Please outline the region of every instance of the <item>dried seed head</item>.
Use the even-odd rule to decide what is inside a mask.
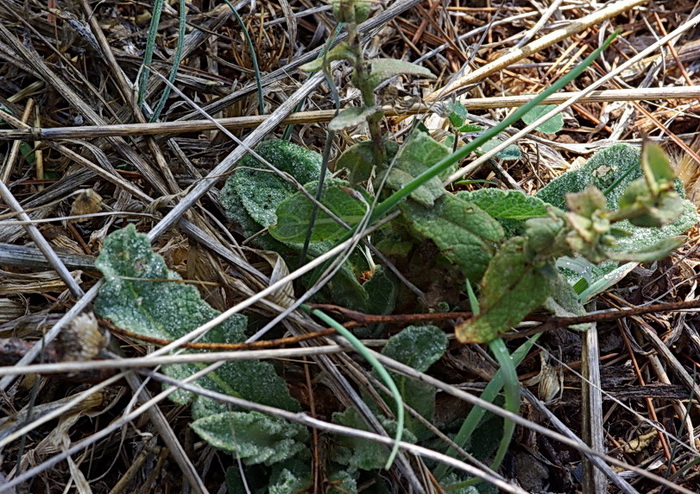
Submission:
[[[93,214],[98,212],[101,210],[102,202],[102,197],[92,189],[87,189],[79,191],[72,205],[70,213],[71,216]],[[85,219],[77,219],[78,222],[87,220]]]
[[[63,330],[59,337],[59,345],[61,358],[66,361],[80,361],[93,359],[105,347],[107,342],[105,337],[100,330],[96,319],[93,313],[89,312],[78,315],[73,321],[71,325]]]

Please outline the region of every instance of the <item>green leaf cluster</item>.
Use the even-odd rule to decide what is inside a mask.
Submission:
[[[228,178],[219,198],[228,217],[240,226],[245,236],[252,236],[267,228],[267,232],[255,236],[254,244],[281,253],[293,266],[302,250],[315,205],[307,196],[315,196],[321,174],[322,156],[301,146],[281,140],[271,140],[261,143],[255,150],[258,155],[295,179],[304,186],[307,194],[302,194],[287,181],[270,171],[261,163],[251,156],[246,156],[232,176]],[[366,263],[361,255],[356,254],[342,266],[325,291],[334,302],[358,310],[367,310],[368,295],[358,281],[359,274],[366,269]],[[365,196],[349,187],[348,183],[334,179],[326,179],[320,199],[322,204],[351,226],[355,226],[366,212],[367,206],[362,200]],[[307,252],[314,257],[321,255],[331,248],[334,241],[348,231],[319,208],[316,215]]]
[[[457,338],[465,342],[488,342],[519,322],[530,312],[543,304],[555,311],[580,312],[580,308],[570,295],[554,297],[556,285],[562,286],[560,276],[554,268],[557,258],[579,256],[595,264],[609,260],[647,262],[664,257],[683,242],[676,236],[697,222],[697,214],[693,205],[681,198],[667,158],[657,146],[647,142],[641,156],[637,150],[625,145],[617,145],[598,153],[582,168],[564,174],[542,190],[538,196],[554,205],[545,216],[526,219],[524,234],[508,240],[493,258],[481,283],[480,314],[456,327]],[[627,246],[621,246],[623,239],[628,241]],[[500,208],[491,208],[498,215]]]
[[[221,314],[203,301],[194,285],[183,283],[180,276],[168,268],[162,257],[154,253],[146,236],[138,233],[132,224],[123,229],[115,231],[106,238],[95,265],[104,275],[104,282],[95,301],[95,312],[118,326],[143,336],[169,340],[176,340]],[[169,396],[174,401],[181,404],[192,402],[193,427],[202,437],[213,445],[227,450],[233,450],[253,463],[260,462],[272,463],[294,455],[302,446],[305,429],[252,412],[231,412],[224,406],[210,399],[179,389]],[[278,376],[270,362],[252,361],[229,362],[196,381],[196,385],[209,390],[292,411],[300,410],[300,404],[291,396],[284,380]],[[244,341],[247,319],[244,315],[236,314],[208,332],[200,341],[214,343],[235,343]],[[177,364],[163,367],[165,374],[177,380],[183,380],[203,368],[204,364]]]

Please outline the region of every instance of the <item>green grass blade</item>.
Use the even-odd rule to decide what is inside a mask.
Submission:
[[[152,18],[149,27],[143,61],[142,63],[138,89],[138,104],[140,108],[143,105],[151,64],[161,15],[164,1],[162,0],[155,0],[153,6]]]
[[[174,84],[181,61],[183,50],[186,31],[186,7],[185,0],[179,0],[179,15],[178,36],[176,48],[171,69],[167,80],[172,84]],[[159,101],[149,121],[152,122],[156,122],[164,108],[171,91],[171,86],[166,84],[166,85]]]
[[[250,55],[256,81],[259,111],[260,115],[265,114],[265,108],[263,91],[261,79],[262,79],[257,58],[256,52],[248,31],[243,20],[232,3],[228,0],[223,0],[229,8],[230,8],[240,27],[244,36]]]
[[[316,201],[320,202],[325,184],[325,181],[328,169],[328,163],[333,142],[335,135],[335,131],[329,130],[326,137],[326,141],[322,156],[321,172],[315,196]],[[310,216],[305,239],[302,248],[299,259],[299,264],[302,265],[306,258],[311,238],[318,212],[318,203],[314,203],[312,211]]]
[[[489,343],[489,347],[498,362],[500,366],[500,371],[503,371],[503,381],[505,393],[505,409],[510,412],[518,415],[520,408],[520,385],[512,358],[507,348],[503,339],[499,337]],[[503,433],[499,446],[491,466],[491,470],[497,470],[501,464],[510,444],[515,428],[515,424],[512,420],[504,418]]]
[[[465,447],[484,416],[486,412],[483,408],[474,407],[467,416],[454,439],[454,442],[461,447]],[[493,402],[504,386],[504,378],[505,372],[500,368],[494,375],[480,396],[481,399],[489,402]],[[531,349],[542,334],[537,334],[532,337],[515,350],[511,356],[512,365],[515,369],[529,353]],[[443,479],[450,473],[451,468],[444,464],[440,464],[435,470],[434,475],[439,480]],[[456,451],[451,448],[445,453],[449,456],[456,457]]]
[[[367,360],[393,395],[395,401],[397,413],[396,419],[397,425],[397,431],[395,437],[395,442],[386,465],[387,470],[390,467],[398,453],[399,445],[403,434],[405,418],[403,401],[400,393],[394,381],[386,369],[366,347],[348,330],[332,318],[319,310],[313,310],[310,312],[334,329],[349,342],[360,355]]]

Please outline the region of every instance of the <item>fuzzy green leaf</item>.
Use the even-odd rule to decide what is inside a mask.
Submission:
[[[521,157],[521,153],[520,148],[516,145],[509,145],[504,149],[500,151],[496,154],[496,158],[506,161],[513,161],[518,159]],[[482,155],[490,151],[496,147],[496,146],[500,145],[502,141],[496,138],[493,138],[481,146],[478,151],[478,154]]]
[[[389,172],[386,182],[387,186],[396,190],[401,189],[433,165],[450,154],[449,148],[436,141],[425,132],[415,132],[401,148]],[[439,177],[434,177],[423,184],[408,197],[425,206],[432,206],[437,198],[445,194],[445,190]]]
[[[296,193],[295,188],[272,172],[264,165],[249,155],[242,159],[236,171],[227,181],[221,192],[220,200],[229,218],[235,221],[243,221],[245,226],[260,225],[255,231],[245,233],[249,234],[276,223],[277,219],[275,212],[281,202]],[[259,155],[281,171],[289,173],[300,183],[304,184],[320,178],[322,158],[319,154],[300,146],[281,140],[270,140],[260,144],[255,150]]]
[[[640,153],[638,149],[626,144],[616,144],[597,153],[584,165],[579,168],[567,172],[553,180],[537,193],[537,197],[561,209],[566,209],[566,194],[583,191],[588,185],[593,185],[605,193],[607,201],[607,207],[612,210],[616,210],[618,202],[628,184],[634,180],[641,177],[640,160]]]
[[[458,339],[465,343],[484,343],[489,342],[519,323],[528,314],[542,305],[550,294],[550,284],[541,269],[528,262],[524,250],[525,239],[521,237],[515,237],[505,243],[497,252],[483,277],[479,302],[480,314],[455,327],[455,332]]]
[[[446,350],[448,341],[445,333],[435,326],[428,325],[424,326],[409,326],[396,335],[391,337],[383,350],[382,354],[422,372],[427,371],[429,367],[440,359]],[[421,414],[425,418],[431,421],[435,408],[435,397],[436,389],[432,386],[412,380],[404,376],[392,373],[393,378],[400,391],[405,403]],[[410,415],[406,422],[408,430],[412,432],[420,439],[430,435],[428,429]]]
[[[641,161],[642,171],[648,185],[654,196],[657,196],[667,183],[675,181],[676,177],[670,165],[670,161],[668,157],[661,148],[660,146],[650,141],[645,142],[642,152]]]
[[[242,459],[245,464],[250,465],[262,463],[269,465],[289,459],[306,448],[305,442],[308,438],[308,432],[303,426],[257,412],[225,412],[198,419],[190,424],[197,434],[209,443],[219,449],[230,452]]]
[[[620,252],[614,251],[607,251],[606,253],[610,260],[625,262],[631,261],[644,263],[651,262],[665,258],[684,243],[684,237],[670,237],[657,242],[653,244],[644,246],[633,251],[624,251]]]
[[[369,141],[365,141],[354,144],[341,155],[336,162],[335,169],[346,169],[350,171],[349,180],[351,184],[355,184],[366,181],[370,178],[374,162],[373,142]]]
[[[514,190],[506,190],[491,188],[484,188],[473,191],[461,191],[457,193],[457,197],[464,199],[473,203],[493,217],[497,219],[502,219],[523,221],[529,218],[547,216],[549,205],[538,197],[526,195],[522,192]]]
[[[303,453],[288,460],[277,463],[271,467],[271,471],[267,477],[268,483],[264,486],[268,488],[268,494],[289,494],[309,490],[313,482],[311,472],[310,463]],[[236,494],[243,491],[236,491],[229,494]]]
[[[176,273],[168,269],[162,257],[152,252],[148,239],[145,235],[137,233],[133,224],[108,236],[95,264],[104,276],[104,282],[95,301],[95,312],[100,316],[108,319],[118,326],[141,335],[174,341],[221,314],[201,299],[199,292],[193,285],[180,283],[181,277]],[[216,371],[198,380],[196,384],[205,388],[254,401],[295,411],[299,409],[299,404],[291,397],[284,381],[276,374],[272,365],[266,362],[252,361],[228,362]],[[242,315],[234,315],[205,335],[202,341],[231,343],[244,341],[247,318]],[[166,374],[176,379],[183,379],[204,367],[200,364],[167,365],[164,369]],[[177,403],[185,403],[192,398],[191,393],[178,390],[170,396]],[[196,404],[209,409],[216,409],[220,406],[209,400],[198,397]]]
[[[626,189],[634,181],[642,178],[640,150],[627,144],[617,144],[595,154],[584,166],[568,172],[557,178],[537,193],[537,197],[561,209],[566,209],[566,194],[583,191],[588,185],[594,185],[605,193],[608,210],[617,211],[620,199],[624,204],[632,200],[625,196]],[[627,236],[618,238],[615,245],[611,249],[618,257],[631,260],[635,252],[639,251],[641,257],[647,257],[648,247],[680,235],[697,223],[698,217],[696,208],[690,201],[682,200],[678,206],[682,211],[676,220],[657,228],[640,227],[634,226],[627,221],[616,223],[615,228],[629,232]],[[684,193],[681,183],[676,180],[676,191],[682,198]]]
[[[447,105],[445,109],[447,114],[447,117],[453,127],[459,129],[463,126],[468,117],[468,113],[465,107],[458,101],[453,101],[451,104]]]
[[[277,223],[269,227],[270,234],[276,239],[284,243],[304,242],[314,208],[314,204],[307,196],[297,193],[280,203],[276,211]],[[321,195],[320,202],[332,212],[351,226],[357,225],[366,213],[368,207],[357,198],[353,197],[347,183],[336,179],[327,179],[324,184],[324,188]],[[348,231],[322,210],[318,209],[310,238],[310,242],[318,242],[328,240],[335,240],[343,236]],[[303,186],[313,197],[316,193],[318,182],[311,182]]]
[[[432,240],[446,257],[458,267],[466,277],[475,282],[481,278],[504,234],[501,225],[493,218],[474,204],[450,194],[446,194],[437,200],[433,208],[426,208],[418,204],[408,201],[400,206],[413,232],[420,237]]]
[[[563,127],[563,117],[561,113],[558,113],[537,127],[536,128],[537,131],[548,134],[554,134],[560,131]],[[523,116],[522,121],[528,125],[534,122],[556,107],[556,105],[544,105],[540,106],[537,106]]]
[[[343,110],[329,122],[328,129],[336,132],[349,129],[366,123],[368,119],[382,111],[380,107],[372,106],[374,107],[353,107]]]
[[[370,67],[369,84],[374,88],[387,79],[397,75],[412,75],[427,78],[434,79],[435,77],[429,69],[420,66],[409,62],[393,59],[388,59],[380,58],[378,59],[373,59],[369,61]]]
[[[357,494],[358,492],[357,481],[350,473],[345,470],[339,470],[328,476],[328,482],[329,486],[327,488],[326,494]]]
[[[435,326],[427,325],[425,326],[409,326],[389,339],[383,350],[382,354],[422,372],[428,371],[429,367],[441,358],[447,347],[447,338],[444,332]],[[410,400],[410,395],[405,397]]]
[[[385,445],[364,439],[345,436],[337,436],[330,457],[337,463],[348,466],[351,473],[354,469],[368,470],[382,469],[386,464],[390,449]],[[332,422],[368,432],[369,429],[355,408],[349,408],[342,412],[333,413]],[[377,417],[389,436],[394,437],[396,430],[396,422],[388,419],[384,416],[378,415]],[[404,431],[403,441],[415,443],[416,439],[410,431]]]

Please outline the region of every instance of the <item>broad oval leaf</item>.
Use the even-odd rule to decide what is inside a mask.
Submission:
[[[391,168],[387,171],[386,185],[392,189],[399,190],[415,180],[421,174],[433,165],[450,154],[450,149],[435,140],[428,134],[424,132],[415,132],[400,149]],[[441,177],[433,177],[415,190],[409,197],[413,200],[425,206],[432,206],[437,198],[446,193],[441,181]],[[452,171],[452,167],[441,175],[444,176]]]
[[[357,437],[343,436],[336,436],[330,455],[334,462],[348,466],[352,469],[372,470],[381,469],[385,466],[390,451],[385,445]],[[368,431],[369,428],[356,409],[351,407],[341,412],[333,413],[332,418],[333,423],[361,430]],[[390,437],[394,436],[397,428],[396,422],[378,414],[378,419]],[[402,440],[411,443],[417,442],[415,436],[409,431],[404,431]]]
[[[260,225],[254,232],[244,232],[251,235],[264,227],[274,224],[277,220],[275,212],[279,204],[285,199],[297,192],[293,186],[269,170],[267,166],[248,155],[242,159],[235,173],[228,178],[222,191],[220,199],[228,217],[233,220],[248,219],[247,226]],[[319,179],[322,160],[321,155],[306,148],[281,140],[272,140],[261,143],[255,152],[281,171],[289,174],[302,184]]]
[[[308,438],[308,432],[303,426],[275,417],[268,416],[258,412],[233,412],[229,411],[201,418],[189,424],[196,433],[210,444],[220,449],[233,453],[247,465],[251,465],[263,463],[268,466],[288,459],[306,449],[305,442]]]
[[[468,113],[466,109],[463,104],[458,101],[454,100],[453,102],[447,103],[443,105],[443,110],[442,115],[446,114],[448,119],[453,127],[459,129],[463,126],[468,117]]]
[[[422,372],[426,372],[430,366],[439,360],[446,350],[448,342],[446,334],[436,326],[427,325],[425,326],[410,326],[390,338],[382,351],[382,354]],[[435,408],[435,396],[436,390],[433,386],[413,380],[401,375],[392,373],[393,378],[406,404],[418,412],[425,418],[431,421]],[[406,420],[406,427],[420,439],[430,436],[429,430],[417,420],[410,416]]]
[[[582,167],[568,172],[555,179],[537,193],[537,197],[561,209],[566,209],[566,194],[583,191],[588,185],[593,185],[604,192],[608,209],[616,211],[627,187],[634,181],[642,177],[640,153],[638,148],[625,144],[616,144],[597,153]],[[627,221],[616,223],[615,227],[630,234],[617,239],[615,246],[611,248],[613,255],[626,260],[635,260],[634,253],[639,251],[639,256],[647,259],[650,245],[665,245],[666,240],[680,235],[697,223],[698,219],[697,209],[690,201],[682,200],[679,205],[680,214],[677,220],[657,228],[640,227],[634,226]],[[677,180],[676,190],[680,197],[684,197],[683,185]]]
[[[179,275],[169,269],[161,256],[152,252],[147,236],[137,233],[132,224],[125,228],[114,232],[107,237],[95,264],[105,278],[95,302],[95,312],[120,327],[141,335],[172,341],[177,339],[221,314],[203,301],[194,285],[182,283]],[[198,380],[196,384],[207,389],[290,410],[298,411],[299,405],[290,395],[284,380],[277,376],[271,363],[258,361],[228,362],[214,372]],[[236,314],[206,334],[201,341],[216,343],[236,343],[245,341],[246,316]],[[202,364],[167,365],[164,369],[166,374],[176,379],[183,379],[203,368]],[[208,399],[197,397],[193,413],[197,410],[219,410],[222,406]],[[170,395],[174,402],[185,403],[192,399],[192,394],[180,390]]]
[[[561,113],[556,114],[545,122],[536,127],[537,131],[548,134],[554,134],[560,131],[563,127],[563,117]],[[523,122],[528,125],[540,118],[556,107],[556,105],[540,105],[542,106],[537,106],[531,110],[522,117]]]
[[[350,172],[349,177],[350,184],[355,184],[366,181],[370,178],[374,164],[374,144],[370,141],[363,141],[355,144],[343,152],[343,154],[336,160],[335,170],[346,169]]]
[[[480,314],[455,327],[455,333],[459,341],[466,343],[488,343],[523,320],[526,315],[543,305],[549,295],[550,287],[547,277],[541,269],[528,262],[524,252],[525,238],[515,237],[503,244],[494,257],[482,279],[479,301]]]
[[[299,192],[280,203],[276,211],[277,223],[269,228],[270,234],[276,239],[284,243],[304,242],[306,237],[314,208],[314,203],[305,195]],[[349,188],[347,182],[334,179],[326,179],[321,196],[320,202],[332,212],[351,226],[357,225],[366,213],[368,207],[351,193],[361,194]],[[318,208],[309,241],[316,242],[336,240],[349,231],[323,211]],[[304,186],[308,193],[315,196],[319,182],[310,182]]]
[[[513,161],[518,159],[521,157],[521,153],[520,149],[517,145],[513,144],[503,149],[496,154],[496,158],[506,161]],[[501,144],[501,139],[493,138],[481,146],[478,151],[478,154],[485,154],[493,149],[497,146]]]
[[[504,234],[502,227],[495,219],[472,203],[450,194],[446,194],[438,199],[431,209],[409,201],[400,206],[411,229],[420,237],[431,239],[446,257],[456,265],[468,279],[474,282],[480,280]]]
[[[494,218],[501,219],[523,221],[530,218],[547,216],[549,205],[541,199],[535,196],[529,196],[520,191],[512,190],[505,190],[493,188],[483,188],[472,191],[461,191],[456,193],[457,197],[462,198],[475,204]]]

